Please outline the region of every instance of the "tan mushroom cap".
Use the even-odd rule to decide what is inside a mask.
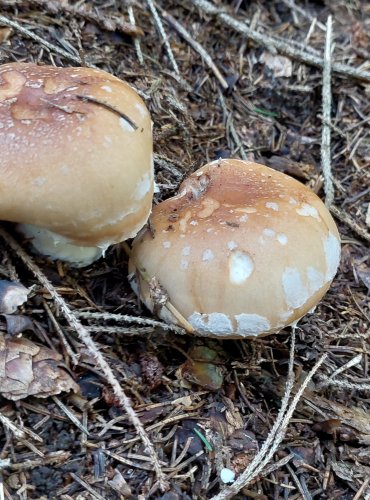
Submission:
[[[167,292],[171,303],[190,323],[199,334],[211,336],[246,337],[272,333],[297,320],[313,308],[327,291],[338,267],[340,256],[340,240],[336,226],[329,212],[319,198],[305,186],[288,176],[256,163],[230,159],[211,163],[201,168],[183,182],[178,195],[161,203],[154,208],[151,218],[151,231],[145,230],[135,239],[130,266],[132,272],[136,267],[144,270],[148,277],[156,277]],[[145,304],[153,311],[154,307],[147,283],[140,279],[140,293]],[[159,314],[164,320],[176,323],[175,318],[163,306]]]
[[[47,229],[64,237],[74,244],[84,246],[106,246],[135,235],[145,223],[151,210],[153,181],[151,118],[143,101],[131,87],[119,79],[101,70],[85,68],[60,68],[19,63],[0,65],[0,219],[33,225]]]

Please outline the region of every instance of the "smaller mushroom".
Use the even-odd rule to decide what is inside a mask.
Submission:
[[[0,220],[20,223],[18,227],[40,253],[68,261],[78,266],[87,265],[102,255],[108,246],[134,236],[146,222],[151,211],[153,191],[152,125],[149,112],[139,95],[126,83],[104,71],[90,68],[62,68],[23,63],[11,63],[0,66]]]
[[[182,184],[178,195],[159,204],[153,210],[150,229],[143,230],[134,241],[130,263],[133,287],[150,310],[159,310],[159,316],[167,322],[178,323],[168,307],[162,304],[158,307],[151,293],[150,280],[155,277],[165,291],[170,302],[199,335],[238,338],[270,334],[292,324],[316,306],[328,289],[336,273],[340,257],[340,238],[334,221],[322,201],[307,187],[290,177],[259,164],[229,158],[208,164],[189,176]]]

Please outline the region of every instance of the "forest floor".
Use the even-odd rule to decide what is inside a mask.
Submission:
[[[61,354],[80,390],[79,394],[62,393],[43,398],[31,396],[14,401],[1,397],[0,496],[7,499],[133,499],[156,498],[164,500],[247,498],[259,499],[370,499],[370,299],[370,4],[364,0],[249,0],[198,0],[116,1],[0,0],[0,63],[19,61],[61,66],[94,65],[123,79],[139,91],[151,113],[154,124],[156,203],[174,194],[184,176],[216,158],[238,157],[263,163],[299,179],[327,201],[342,235],[342,263],[331,288],[314,312],[301,319],[296,330],[294,351],[290,329],[258,340],[224,341],[179,334],[166,328],[139,303],[128,282],[127,257],[122,244],[109,249],[105,257],[85,269],[76,269],[35,256],[36,270],[7,232],[1,231],[0,278],[18,280],[32,291],[15,322],[1,316],[0,326],[9,350],[15,334]],[[83,340],[89,333],[136,412],[152,451],[144,443],[105,372]],[[196,373],[191,362],[211,353],[214,360],[206,365],[212,374]],[[331,55],[324,60],[325,46],[330,43],[328,16],[332,17]],[[331,146],[322,146],[322,128],[331,136]],[[323,92],[323,73],[331,67],[332,75]],[[222,479],[233,470],[236,482],[225,485]],[[323,111],[323,95],[332,99]]]

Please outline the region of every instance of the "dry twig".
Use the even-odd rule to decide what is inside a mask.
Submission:
[[[175,325],[166,323],[148,318],[145,318],[127,315],[107,313],[94,312],[74,311],[75,315],[80,318],[89,319],[97,321],[110,321],[126,323],[135,323],[139,325],[142,325],[155,328],[160,328],[163,330],[172,331],[179,334],[184,334],[185,330]]]
[[[163,25],[153,1],[151,0],[146,0],[152,15],[155,24],[164,44],[169,60],[175,73],[179,75],[180,73],[178,66],[169,43],[167,35],[164,29]],[[165,14],[162,15],[165,17]]]

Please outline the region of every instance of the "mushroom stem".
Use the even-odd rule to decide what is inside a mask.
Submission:
[[[84,247],[73,244],[65,237],[49,230],[32,225],[26,224],[17,224],[17,230],[30,241],[35,250],[41,254],[46,255],[53,260],[59,259],[68,262],[75,267],[83,267],[89,265],[103,255],[106,249],[105,247],[99,247],[95,246],[89,247]]]

